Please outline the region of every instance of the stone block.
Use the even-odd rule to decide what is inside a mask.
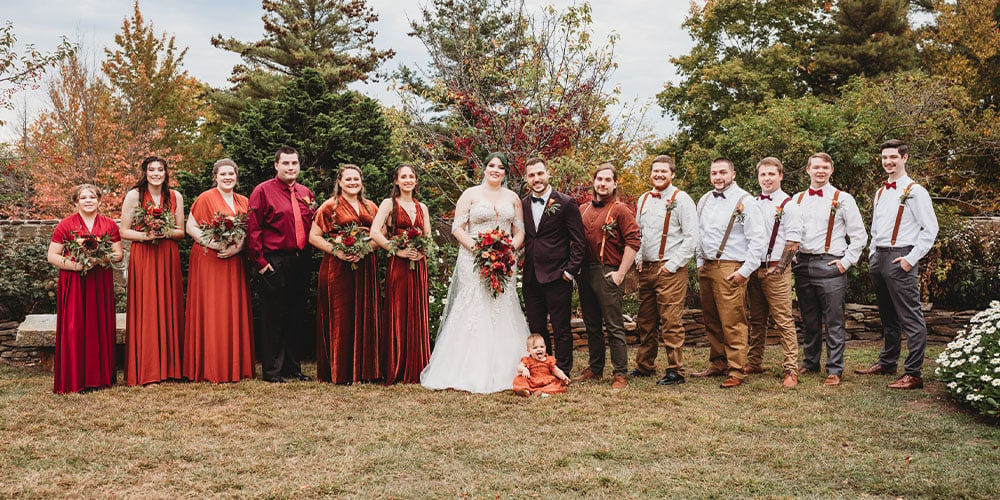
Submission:
[[[12,346],[17,347],[53,347],[55,344],[56,314],[38,314],[36,315],[28,315],[18,328],[16,336]],[[116,318],[116,343],[125,344],[126,313],[117,313]]]

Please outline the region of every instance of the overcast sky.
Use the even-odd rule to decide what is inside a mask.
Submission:
[[[625,100],[638,99],[640,103],[653,102],[645,121],[661,136],[674,131],[674,123],[662,116],[653,99],[665,83],[677,79],[668,57],[687,53],[693,43],[680,27],[690,2],[686,0],[592,0],[592,7],[596,40],[605,40],[613,31],[620,36],[615,49],[615,60],[620,64],[610,83],[620,84]],[[260,0],[142,0],[139,5],[145,18],[152,21],[156,32],[175,35],[178,47],[189,47],[183,64],[191,75],[214,86],[224,86],[232,68],[240,60],[236,55],[210,46],[210,38],[217,33],[249,42],[260,39],[263,32]],[[132,0],[0,0],[0,19],[12,22],[21,48],[27,42],[47,52],[55,47],[61,34],[81,44],[85,52],[98,60],[103,56],[102,48],[112,46],[123,19],[132,14]],[[368,4],[379,14],[376,43],[379,48],[392,48],[398,54],[380,69],[390,71],[401,65],[423,66],[428,56],[419,42],[406,36],[409,17],[416,17],[421,0],[368,0]],[[383,83],[352,86],[388,105],[397,104],[398,98]],[[40,91],[17,97],[16,106],[36,113],[48,104]],[[562,7],[573,4],[572,0],[526,0],[526,7],[535,12],[547,5]],[[0,133],[0,140],[10,140],[15,134],[9,126]],[[3,110],[0,115],[10,123],[16,114]]]

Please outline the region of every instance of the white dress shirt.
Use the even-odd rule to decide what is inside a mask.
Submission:
[[[642,236],[639,258],[643,261],[658,261],[664,222],[667,211],[667,206],[672,196],[677,193],[672,211],[664,249],[662,263],[664,268],[671,273],[675,273],[678,269],[685,266],[694,255],[698,236],[698,222],[696,208],[692,199],[686,192],[678,190],[675,186],[671,185],[662,191],[651,190],[651,193],[657,193],[661,196],[657,198],[647,193],[640,196],[636,216]]]
[[[702,196],[698,204],[699,224],[699,240],[696,253],[698,268],[708,261],[717,260],[727,260],[744,262],[737,272],[746,279],[759,267],[765,253],[769,235],[765,235],[763,217],[754,196],[746,196],[742,202],[744,206],[742,223],[737,217],[723,253],[720,257],[716,257],[731,218],[737,208],[741,198],[748,193],[734,183],[723,192],[724,197],[714,196],[715,191],[711,191]]]
[[[840,191],[828,252],[824,250],[827,237],[827,232],[834,194],[837,189],[829,183],[821,188],[822,196],[809,194],[808,190],[795,195],[794,202],[799,203],[799,196],[803,194],[800,202],[803,231],[800,252],[808,254],[821,254],[828,253],[840,257],[841,263],[845,270],[856,264],[868,240],[868,236],[856,200],[848,192]]]
[[[529,203],[531,204],[531,211],[535,229],[537,230],[542,216],[552,192],[551,186],[549,186],[545,192],[540,197],[543,201],[543,203],[537,203],[531,198],[535,198],[534,192],[531,192],[529,199]]]
[[[803,230],[802,226],[801,209],[794,199],[782,190],[778,190],[767,195],[771,199],[762,199],[763,194],[756,198],[762,215],[767,242],[769,243],[774,226],[777,210],[785,200],[789,200],[782,209],[782,214],[770,255],[769,262],[779,262],[787,242],[800,242]],[[767,246],[765,245],[764,255],[762,262],[767,258]]]
[[[882,189],[881,195],[874,203],[871,231],[872,236],[869,250],[872,255],[877,247],[900,247],[913,245],[913,249],[904,257],[913,266],[931,249],[937,235],[939,227],[930,196],[926,189],[918,184],[912,186],[905,201],[895,245],[891,243],[892,233],[904,191],[913,181],[908,175],[896,180],[896,188]]]

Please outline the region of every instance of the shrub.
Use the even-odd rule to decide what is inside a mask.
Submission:
[[[10,239],[0,241],[0,305],[0,320],[10,319],[20,321],[28,314],[37,313],[55,313],[55,308],[58,270],[46,261],[48,242],[37,239],[30,240]]]
[[[936,359],[938,365],[935,372],[946,385],[952,397],[962,404],[967,404],[980,413],[996,417],[1000,412],[1000,301],[993,300],[988,308],[979,312],[971,319],[967,330],[960,331],[957,336]]]
[[[984,308],[993,299],[1000,297],[1000,253],[996,243],[1000,240],[1000,225],[977,223],[965,220],[952,223],[943,223],[936,244],[922,262],[921,283],[927,300],[939,305],[970,309]]]

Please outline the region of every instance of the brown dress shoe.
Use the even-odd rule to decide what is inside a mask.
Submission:
[[[760,374],[764,373],[764,369],[761,366],[757,365],[747,365],[743,371],[747,374]]]
[[[818,369],[811,369],[803,366],[798,369],[798,373],[799,375],[810,374],[818,373]]]
[[[797,375],[795,371],[789,371],[785,373],[784,379],[782,385],[785,388],[795,388],[798,384]]]
[[[893,389],[901,389],[905,390],[918,389],[923,387],[923,383],[922,378],[916,377],[909,375],[904,375],[900,378],[886,386]]]
[[[830,387],[840,386],[842,382],[842,377],[839,375],[830,375],[824,380],[823,385],[826,386],[832,386]]]
[[[710,367],[703,371],[690,374],[693,377],[703,378],[706,377],[713,377],[722,376],[726,374],[725,372],[714,367],[710,366]]]
[[[586,368],[576,377],[571,380],[574,382],[581,382],[589,380],[598,380],[602,378],[602,375],[598,375],[588,368]]]
[[[743,379],[730,376],[725,379],[719,387],[725,389],[736,387],[744,383]]]
[[[612,389],[622,389],[628,386],[628,383],[625,375],[619,374],[615,374],[611,385]]]
[[[882,365],[877,363],[876,363],[866,369],[862,369],[854,370],[854,373],[861,375],[895,375],[897,370],[895,369],[889,369]]]

